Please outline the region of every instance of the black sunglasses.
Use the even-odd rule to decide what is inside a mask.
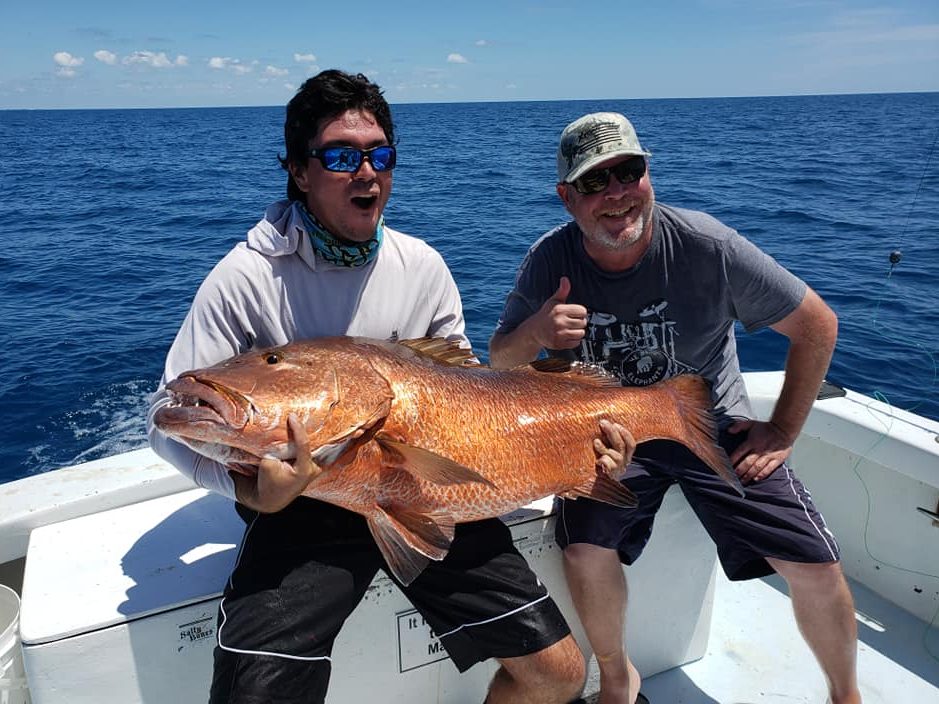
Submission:
[[[582,194],[596,194],[607,188],[611,174],[623,185],[631,184],[640,180],[646,172],[646,159],[642,156],[636,156],[610,167],[600,168],[591,170],[574,180],[572,184],[577,191]]]
[[[326,170],[334,172],[341,172],[354,173],[360,168],[364,160],[368,160],[376,172],[391,171],[396,165],[396,147],[388,145],[384,145],[365,150],[361,150],[351,147],[329,147],[321,149],[310,149],[307,153],[309,157],[318,159]]]

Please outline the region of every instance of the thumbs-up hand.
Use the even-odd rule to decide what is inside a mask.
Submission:
[[[586,334],[587,318],[587,309],[583,306],[566,302],[571,290],[571,284],[568,277],[562,275],[557,289],[533,317],[533,333],[537,342],[545,349],[569,349],[577,347]]]
[[[555,293],[551,297],[551,299],[560,303],[566,303],[567,297],[569,296],[571,289],[571,284],[569,278],[563,275],[560,279],[558,288]]]

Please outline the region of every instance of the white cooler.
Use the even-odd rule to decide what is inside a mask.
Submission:
[[[21,639],[33,704],[205,703],[208,695],[219,597],[234,561],[243,526],[229,501],[199,489],[37,528],[30,536],[22,598]],[[477,704],[482,702],[495,662],[482,663],[461,676],[420,616],[386,576],[380,573],[343,629],[334,648],[328,704],[368,701],[415,703]],[[712,609],[716,557],[713,546],[677,488],[671,488],[657,517],[653,538],[638,564],[628,570],[630,589],[628,632],[631,657],[645,677],[699,658],[705,653]],[[553,541],[554,519],[548,498],[506,516],[517,545],[558,602],[587,656],[591,654],[564,584],[559,550]],[[593,663],[586,693],[597,690],[597,670]]]

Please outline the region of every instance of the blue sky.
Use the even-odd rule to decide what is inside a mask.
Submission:
[[[319,2],[164,0],[157,2],[0,0],[0,108],[47,108],[284,105],[304,78],[320,69],[334,67],[363,72],[381,85],[391,103],[505,100],[734,96],[939,90],[939,2],[935,0],[864,1],[858,0],[621,0],[513,0],[460,2]]]

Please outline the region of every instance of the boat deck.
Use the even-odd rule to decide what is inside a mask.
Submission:
[[[643,680],[641,690],[653,704],[821,704],[827,700],[824,677],[796,627],[784,580],[776,576],[745,582],[729,582],[718,569],[713,616],[706,655],[702,659]],[[861,690],[865,704],[939,704],[939,623],[928,625],[858,583],[851,581],[858,621],[859,641],[858,666]],[[596,694],[586,700],[590,704],[597,702]]]

